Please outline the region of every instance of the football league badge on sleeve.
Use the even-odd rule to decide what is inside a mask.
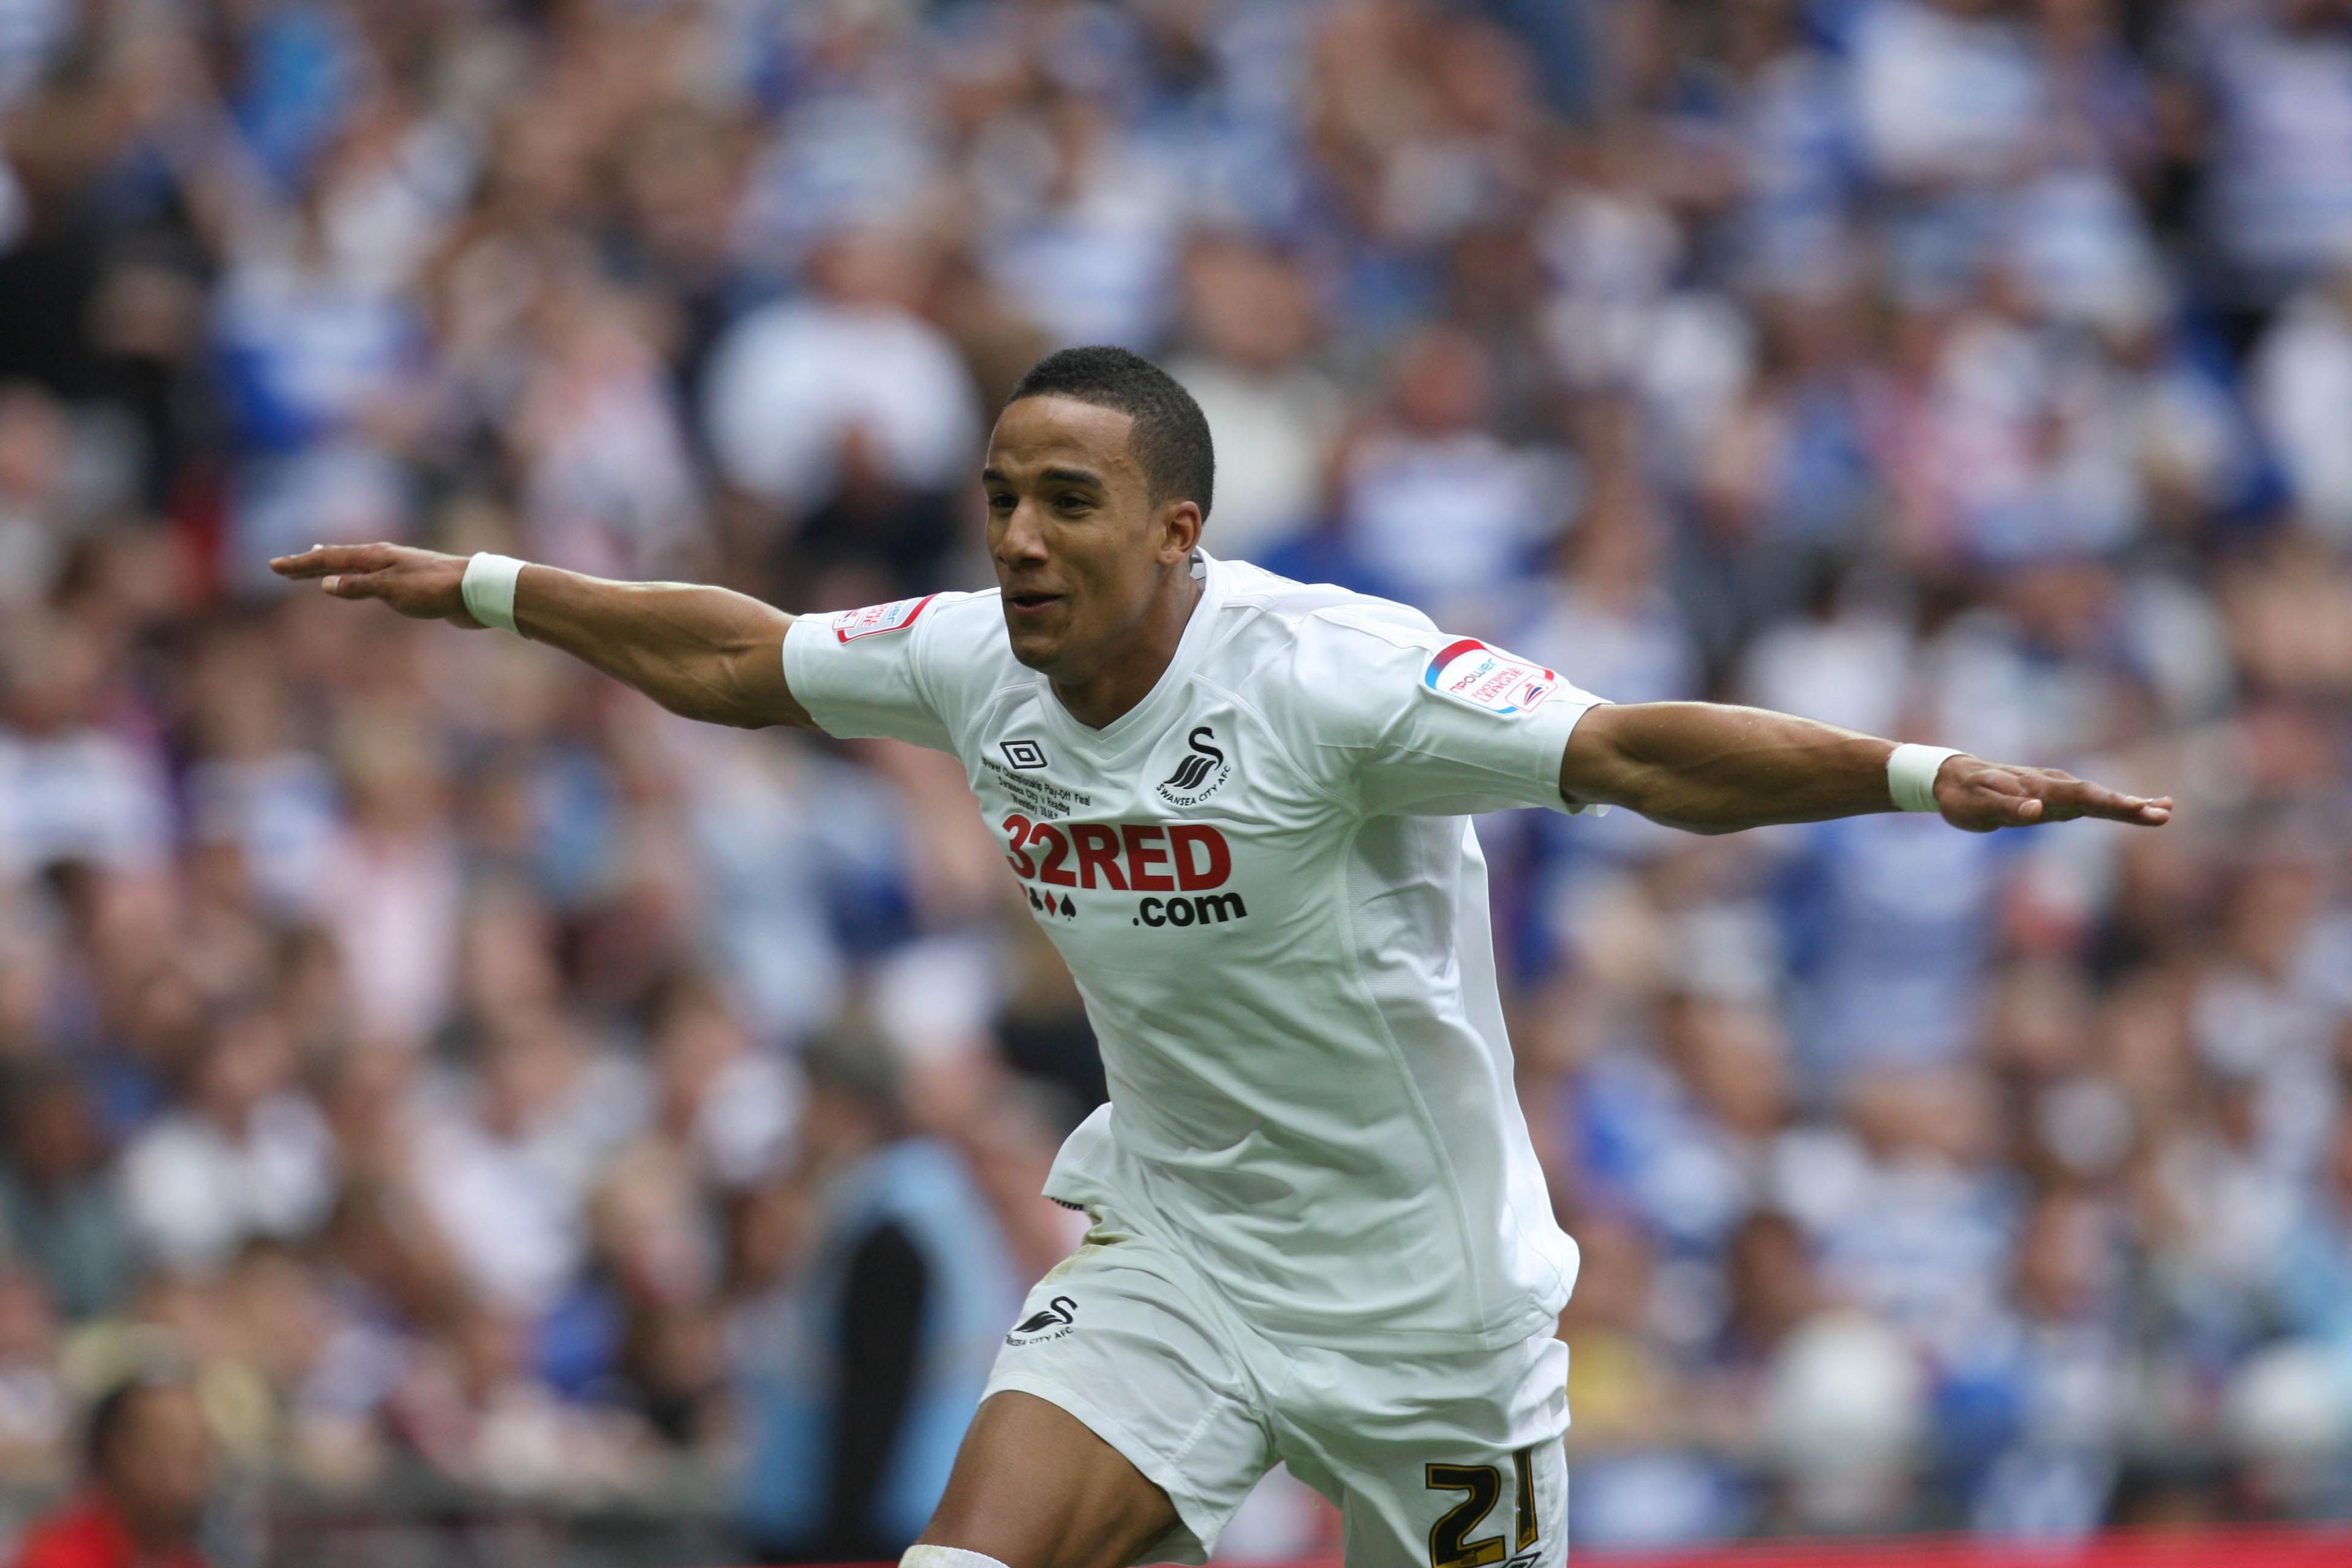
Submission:
[[[911,626],[937,595],[919,597],[836,613],[831,619],[838,641],[845,644],[860,637],[900,631]]]
[[[1432,692],[1498,715],[1508,715],[1528,711],[1544,702],[1561,683],[1557,672],[1468,637],[1449,644],[1432,658],[1424,672],[1423,684]]]

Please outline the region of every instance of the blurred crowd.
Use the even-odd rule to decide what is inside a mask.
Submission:
[[[2112,1522],[2352,1509],[2352,3],[2315,0],[0,0],[0,1482],[61,1479],[82,1405],[159,1354],[186,1371],[229,1462],[333,1490],[415,1471],[511,1492],[675,1495],[683,1474],[757,1475],[783,1384],[776,1316],[843,1246],[844,1184],[887,1147],[959,1220],[961,1279],[1019,1288],[1064,1252],[1074,1219],[1035,1195],[1056,1141],[1103,1093],[1083,1013],[945,759],[893,746],[696,729],[537,648],[279,590],[263,561],[317,540],[405,539],[628,576],[724,581],[799,612],[985,582],[974,459],[1004,389],[1050,347],[1108,340],[1161,357],[1207,408],[1221,459],[1211,550],[1405,598],[1617,700],[1740,700],[2179,796],[2172,826],[1968,836],[1906,816],[1704,840],[1630,817],[1486,821],[1527,1113],[1585,1268],[1570,1310],[1574,1531],[1589,1545],[1927,1525],[2063,1537]],[[845,1030],[887,1052],[887,1073],[806,1069]]]

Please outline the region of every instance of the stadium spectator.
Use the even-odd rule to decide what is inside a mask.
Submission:
[[[1493,432],[1494,367],[1477,341],[1451,328],[1431,327],[1402,344],[1391,367],[1388,416],[1353,437],[1342,463],[1339,481],[1343,525],[1362,574],[1372,585],[1417,584],[1421,598],[1491,625],[1496,594],[1563,530],[1571,511],[1571,470],[1560,453],[1507,445]]]
[[[72,1074],[59,1064],[42,1062],[23,1068],[6,1088],[5,1162],[0,1163],[0,1220],[13,1254],[33,1269],[63,1314],[75,1321],[97,1315],[120,1305],[129,1294],[136,1267],[133,1238],[116,1172],[106,1163],[107,1152],[87,1096]]]
[[[2123,1514],[2341,1502],[2342,1125],[2352,1016],[2352,14],[2341,0],[1192,0],[1175,5],[772,3],[0,5],[0,1443],[30,1457],[113,1348],[164,1334],[236,1390],[240,1458],[382,1500],[412,1465],[567,1496],[731,1497],[771,1386],[745,1370],[773,1302],[816,1299],[803,1168],[856,1105],[803,1084],[801,1047],[862,1012],[907,1056],[906,1130],[960,1148],[932,1200],[993,1215],[1019,1274],[1066,1251],[1068,1216],[1034,1195],[1055,1136],[1106,1092],[1083,1015],[949,770],[887,746],[693,731],[529,648],[326,615],[261,583],[268,548],[360,531],[748,586],[800,611],[974,583],[976,442],[1012,375],[1069,337],[1113,336],[1177,368],[1208,410],[1222,458],[1209,550],[1399,595],[1612,698],[1725,697],[2180,792],[2166,834],[2024,847],[1874,820],[1700,843],[1634,818],[1483,822],[1526,1110],[1587,1271],[1576,1308],[1580,1545],[1868,1521],[2066,1535]]]
[[[0,1274],[0,1476],[16,1484],[53,1484],[70,1429],[72,1406],[57,1365],[58,1321],[42,1281],[27,1273]]]
[[[331,1136],[316,1109],[295,1085],[291,1045],[276,1018],[258,1013],[226,1016],[214,1026],[191,1065],[185,1108],[161,1117],[123,1152],[125,1202],[132,1226],[151,1262],[172,1270],[211,1271],[227,1263],[248,1238],[303,1237],[322,1219],[332,1194]]]
[[[1216,515],[1221,551],[1239,558],[1265,559],[1314,524],[1325,501],[1327,455],[1346,410],[1339,386],[1310,358],[1318,329],[1312,299],[1298,264],[1244,235],[1214,235],[1195,243],[1184,268],[1185,337],[1192,349],[1168,367],[1203,407],[1218,456]]]
[[[191,1385],[173,1376],[136,1377],[108,1393],[91,1408],[87,1426],[83,1492],[73,1503],[33,1526],[16,1550],[17,1568],[137,1568],[145,1563],[170,1568],[201,1568],[207,1562],[199,1536],[215,1483],[215,1444]]]
[[[705,405],[709,445],[727,480],[766,510],[759,534],[778,553],[776,580],[805,594],[828,568],[863,568],[860,586],[881,594],[915,585],[943,562],[955,513],[947,500],[980,429],[968,373],[943,335],[916,311],[934,263],[914,236],[859,228],[827,237],[809,260],[810,298],[779,303],[743,319],[714,350]]]
[[[755,1370],[751,1401],[751,1456],[743,1492],[747,1528],[768,1560],[818,1562],[887,1558],[905,1549],[929,1517],[1012,1310],[1019,1302],[1000,1232],[957,1156],[934,1140],[908,1137],[897,1072],[886,1043],[864,1035],[836,1035],[813,1041],[803,1055],[809,1076],[803,1235],[790,1282],[746,1322],[741,1352]]]

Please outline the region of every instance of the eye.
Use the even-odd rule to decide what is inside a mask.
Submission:
[[[1016,499],[1009,492],[992,492],[987,495],[986,503],[992,511],[1003,512],[1012,510],[1016,503]]]
[[[1057,498],[1055,504],[1056,510],[1067,515],[1081,515],[1095,509],[1091,499],[1081,494],[1070,493]]]

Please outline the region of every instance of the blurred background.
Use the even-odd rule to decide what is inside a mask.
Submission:
[[[1402,597],[1619,700],[1740,700],[2179,795],[2172,827],[1970,836],[1896,816],[1702,840],[1632,818],[1486,820],[1526,1111],[1586,1267],[1569,1314],[1578,1550],[1775,1534],[1937,1530],[2068,1540],[2113,1524],[2352,1514],[2352,11],[2346,0],[0,0],[0,1528],[34,1568],[105,1568],[122,1536],[218,1563],[676,1563],[895,1552],[921,1514],[1018,1293],[1072,1244],[1075,1218],[1034,1195],[1059,1137],[1103,1092],[1084,1015],[946,759],[893,746],[695,728],[535,647],[280,592],[262,562],[320,539],[493,548],[612,575],[724,581],[799,612],[985,582],[975,458],[1004,389],[1052,346],[1110,340],[1163,358],[1207,407],[1221,458],[1212,551]],[[1228,1538],[1237,1559],[1328,1549],[1331,1512],[1277,1476]]]

